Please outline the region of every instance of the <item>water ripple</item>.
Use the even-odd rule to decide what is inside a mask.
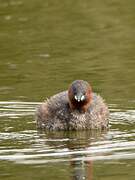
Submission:
[[[0,103],[0,117],[13,117],[24,116],[33,115],[35,111],[36,106],[37,106],[42,103],[36,102],[18,102],[16,101],[12,102],[14,101],[10,102],[2,101]]]
[[[80,131],[80,135],[67,136],[63,135],[58,135],[54,133],[54,136],[48,136],[46,133],[42,134],[38,133],[36,129],[25,129],[29,126],[24,124],[27,123],[27,118],[25,122],[22,118],[33,115],[31,120],[33,122],[33,116],[36,106],[41,103],[35,102],[12,102],[0,101],[0,117],[3,118],[5,117],[8,118],[7,125],[7,129],[16,125],[17,119],[14,120],[11,118],[16,117],[20,118],[17,127],[24,125],[24,129],[18,129],[15,133],[13,129],[9,132],[4,131],[6,130],[0,132],[0,141],[2,145],[0,149],[0,160],[12,161],[16,163],[27,164],[40,164],[57,162],[68,161],[91,161],[104,160],[127,159],[135,159],[135,140],[134,142],[135,135],[135,131],[133,127],[135,120],[135,110],[131,109],[124,110],[115,108],[115,106],[110,105],[110,130],[105,133],[97,135],[98,134],[90,135],[84,134]],[[9,147],[5,146],[5,142],[10,142]],[[20,148],[20,143],[24,145]]]
[[[72,161],[75,160],[98,160],[117,159],[123,159],[128,158],[130,157],[135,158],[135,153],[134,153],[130,150],[135,150],[135,141],[133,142],[118,142],[111,144],[101,145],[97,147],[89,147],[84,150],[77,150],[63,149],[43,149],[45,150],[41,153],[40,149],[33,149],[35,148],[29,149],[21,149],[20,151],[15,149],[7,150],[1,150],[0,153],[0,160],[4,160],[15,161],[18,163],[26,163],[24,164],[32,163],[37,164],[43,162],[49,162],[60,161],[62,160],[67,161],[70,157]],[[15,154],[10,155],[7,153],[11,153],[11,152]],[[6,153],[6,155],[2,155],[5,153]]]

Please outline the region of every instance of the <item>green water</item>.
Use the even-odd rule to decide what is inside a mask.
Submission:
[[[132,0],[101,0],[80,0],[76,1],[68,0],[0,0],[0,179],[9,180],[20,180],[26,178],[29,180],[45,179],[49,180],[56,179],[78,180],[82,179],[95,180],[111,180],[115,179],[124,180],[134,180],[135,174],[135,102],[135,39],[134,35],[135,23],[135,2]],[[108,132],[66,132],[45,134],[37,131],[34,119],[35,107],[42,101],[50,96],[68,88],[69,84],[76,79],[84,79],[91,83],[94,91],[100,93],[104,98],[108,104],[110,109],[110,128]]]

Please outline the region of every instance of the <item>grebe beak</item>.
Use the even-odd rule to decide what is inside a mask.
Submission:
[[[79,102],[81,101],[81,102],[85,100],[85,96],[82,94],[78,94],[74,96],[75,100]]]

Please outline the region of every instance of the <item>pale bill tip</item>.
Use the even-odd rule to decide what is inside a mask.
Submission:
[[[79,102],[84,100],[85,98],[85,96],[83,94],[80,98],[75,95],[75,97],[74,97],[76,101],[78,101]]]

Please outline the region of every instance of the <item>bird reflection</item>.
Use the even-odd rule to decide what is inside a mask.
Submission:
[[[86,161],[88,162],[80,161],[71,161],[71,162],[70,166],[71,164],[72,174],[71,179],[74,180],[83,180],[85,179],[92,180],[92,161]]]
[[[98,141],[102,138],[102,139],[105,138],[106,131],[100,131],[94,130],[96,131],[71,131],[47,132],[42,132],[42,136],[44,135],[46,139],[50,139],[55,141],[47,141],[47,145],[52,146],[56,149],[59,147],[65,148],[68,149],[69,152],[71,152],[71,155],[67,156],[69,157],[69,163],[71,175],[70,174],[71,180],[85,180],[83,179],[92,180],[93,178],[93,164],[92,160],[87,159],[87,154],[83,153],[75,153],[80,151],[81,152],[86,150],[90,147],[92,143]],[[40,134],[41,136],[41,131]],[[64,141],[59,141],[62,140]]]

